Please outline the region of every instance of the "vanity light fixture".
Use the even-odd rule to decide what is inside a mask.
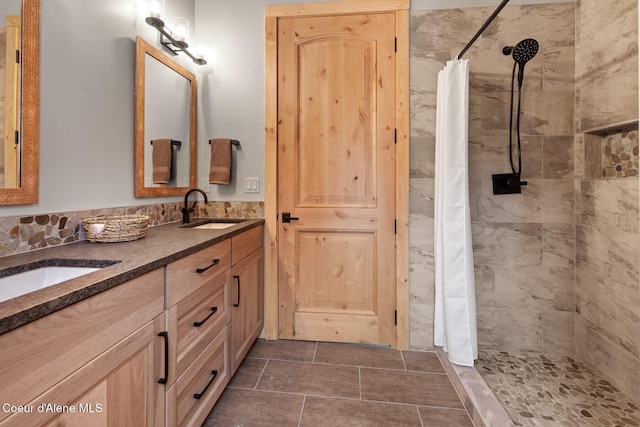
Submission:
[[[150,15],[145,20],[146,23],[155,28],[161,33],[160,40],[162,45],[174,55],[178,55],[179,52],[183,52],[193,60],[197,65],[204,65],[208,62],[200,55],[194,55],[188,49],[189,45],[186,41],[189,31],[189,22],[184,18],[175,18],[173,22],[174,31],[167,29],[163,20],[164,8],[164,1],[152,0],[149,5]]]

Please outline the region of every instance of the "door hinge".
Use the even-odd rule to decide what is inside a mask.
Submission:
[[[397,219],[395,219],[394,222],[394,234],[397,234]]]
[[[398,53],[397,52],[397,37],[394,37],[394,52]]]
[[[394,144],[397,144],[397,129],[398,128],[394,129]]]
[[[394,325],[398,326],[397,325],[397,310],[394,310]]]
[[[20,134],[18,130],[16,130],[15,133],[15,144],[18,145],[20,141]]]
[[[20,50],[16,50],[16,63],[19,64],[20,64]]]

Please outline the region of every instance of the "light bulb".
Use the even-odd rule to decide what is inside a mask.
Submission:
[[[165,1],[163,0],[150,0],[149,3],[149,12],[151,17],[158,18],[163,18],[163,17],[165,10]]]
[[[173,35],[176,40],[181,42],[185,41],[189,34],[189,21],[184,18],[178,17],[173,20]]]

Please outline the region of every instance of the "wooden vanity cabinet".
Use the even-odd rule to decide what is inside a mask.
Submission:
[[[166,393],[167,411],[166,420],[167,426],[200,426],[231,378],[231,343],[229,331],[230,314],[231,256],[231,240],[226,240],[167,265],[166,277],[167,289],[167,306],[170,347],[169,380]]]
[[[165,374],[165,341],[161,333],[165,331],[164,296],[164,269],[161,268],[79,302],[0,336],[0,401],[30,412],[0,411],[0,426],[52,425],[77,426],[160,426],[164,424],[164,385],[158,382]]]
[[[233,278],[232,295],[232,320],[231,324],[232,334],[232,347],[233,351],[232,360],[233,374],[237,370],[246,355],[263,328],[264,320],[264,262],[263,239],[263,227],[255,227],[232,238],[232,274]]]

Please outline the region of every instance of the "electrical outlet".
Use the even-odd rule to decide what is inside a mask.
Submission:
[[[200,187],[203,191],[208,192],[210,191],[210,184],[207,176],[205,176],[200,178]]]
[[[260,191],[259,178],[245,178],[245,193],[259,193]]]

